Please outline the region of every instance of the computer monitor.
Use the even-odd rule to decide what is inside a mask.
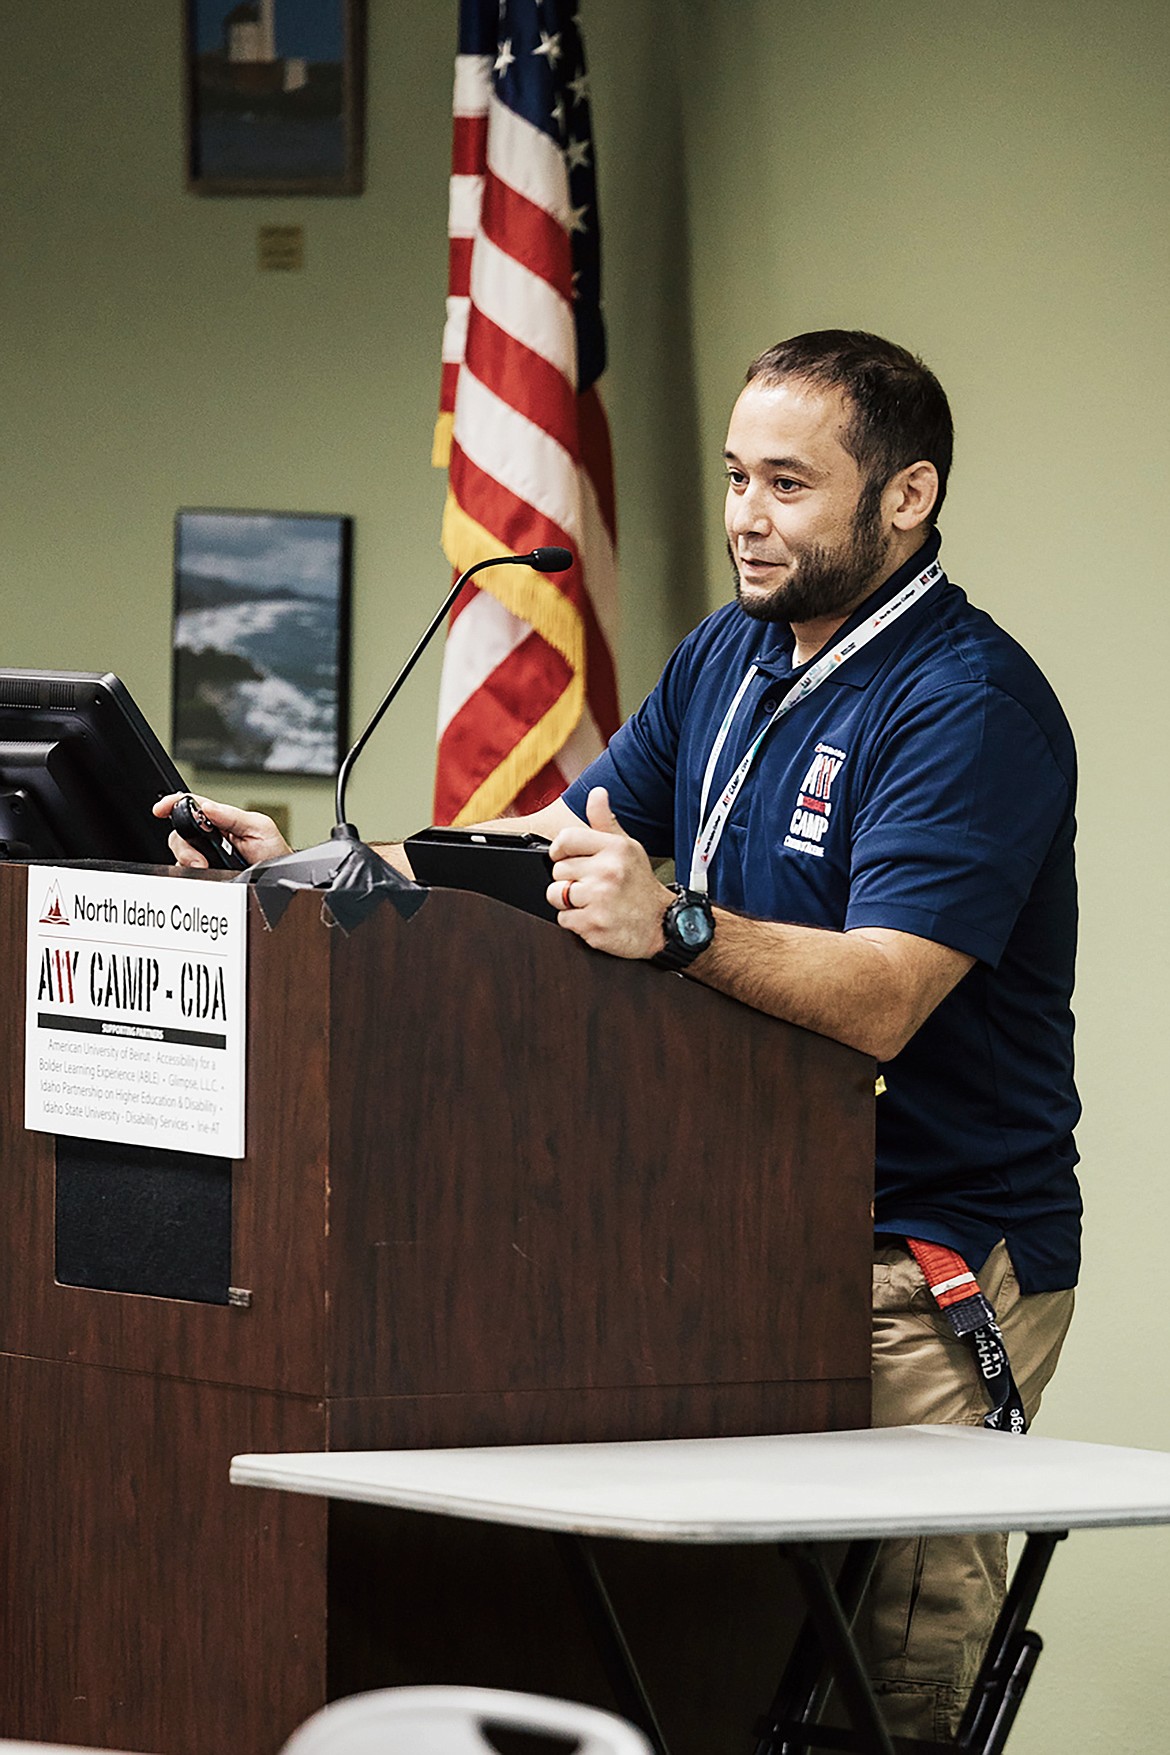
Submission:
[[[167,844],[169,824],[150,815],[153,802],[168,793],[187,790],[182,778],[117,675],[0,668],[0,859],[51,859],[166,864],[175,862]]]

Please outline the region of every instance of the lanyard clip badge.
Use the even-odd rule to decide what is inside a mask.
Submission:
[[[977,1279],[961,1256],[947,1247],[906,1237],[906,1245],[923,1274],[932,1297],[955,1335],[971,1348],[991,1406],[982,1423],[985,1428],[1023,1436],[1027,1431],[1027,1422],[1021,1396],[1012,1373],[1006,1348],[992,1305],[980,1289]]]

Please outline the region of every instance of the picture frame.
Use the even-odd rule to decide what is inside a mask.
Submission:
[[[184,46],[186,114],[185,166],[187,190],[200,195],[353,195],[364,187],[365,52],[366,0],[184,0]]]
[[[177,764],[218,771],[333,777],[348,746],[349,644],[353,522],[347,515],[193,508],[179,510],[175,517],[172,728],[172,752]]]

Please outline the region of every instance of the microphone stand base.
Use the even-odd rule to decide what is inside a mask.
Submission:
[[[327,911],[344,932],[361,923],[382,900],[391,900],[402,918],[410,918],[426,899],[428,891],[393,868],[361,840],[352,824],[337,824],[328,841],[256,864],[232,880],[252,885],[268,925],[275,926],[284,913],[293,892],[309,888],[320,892]]]

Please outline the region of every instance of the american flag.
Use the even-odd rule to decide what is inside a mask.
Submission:
[[[551,577],[520,567],[497,567],[482,575],[483,588],[467,587],[451,613],[440,692],[435,822],[470,822],[535,809],[555,798],[604,745],[619,723],[613,648],[616,620],[615,517],[609,430],[597,386],[606,361],[600,302],[600,249],[588,86],[575,0],[461,0],[449,221],[449,289],[434,462],[449,471],[442,535],[444,552],[458,571],[492,555],[557,544],[573,552],[573,568]]]

